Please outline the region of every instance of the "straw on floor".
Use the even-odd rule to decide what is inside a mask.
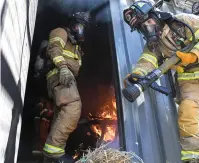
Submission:
[[[88,150],[86,155],[85,155],[79,160],[75,162],[77,163],[144,163],[141,158],[138,157],[135,153],[131,152],[122,151],[115,149],[108,148],[108,145],[106,144],[104,145],[99,146],[101,147],[94,149],[96,150],[90,151],[92,150]]]

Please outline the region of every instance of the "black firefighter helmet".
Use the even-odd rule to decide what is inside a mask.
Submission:
[[[137,30],[139,30],[140,24],[144,22],[149,19],[149,13],[153,11],[151,3],[143,1],[138,1],[134,3],[130,6],[131,7],[126,8],[123,12],[124,21],[131,27],[132,31]]]
[[[89,26],[91,17],[89,12],[78,12],[74,14],[73,14],[71,18],[71,21],[69,27],[77,42],[83,42],[84,40],[85,27],[88,27]]]

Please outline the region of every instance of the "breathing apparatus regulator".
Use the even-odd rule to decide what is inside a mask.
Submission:
[[[149,2],[143,1],[138,1],[132,4],[129,8],[125,9],[123,13],[124,17],[124,21],[131,27],[131,32],[136,30],[140,33],[143,34],[145,39],[146,39],[149,50],[153,51],[153,50],[157,45],[159,43],[161,34],[164,26],[167,24],[171,30],[184,40],[187,38],[183,37],[180,32],[171,26],[174,21],[190,30],[192,35],[192,39],[191,43],[185,46],[180,51],[184,52],[188,52],[194,47],[195,43],[195,36],[193,31],[191,27],[183,22],[176,19],[169,13],[157,11],[155,11],[155,8],[160,8],[164,1],[162,0],[156,3],[153,7]],[[170,93],[166,87],[160,86],[155,82],[157,80],[165,73],[174,65],[180,63],[180,59],[175,54],[156,69],[151,72],[145,76],[140,76],[136,74],[132,74],[126,79],[127,87],[122,90],[124,96],[128,101],[132,102],[136,100],[142,92],[149,88],[149,87],[166,95],[169,95]],[[146,22],[152,18],[154,23]],[[135,77],[137,80],[133,80]],[[178,50],[180,49],[175,49]]]

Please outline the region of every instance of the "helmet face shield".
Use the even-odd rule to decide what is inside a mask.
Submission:
[[[154,49],[157,45],[159,41],[162,30],[161,26],[158,21],[159,20],[152,18],[150,18],[144,22],[140,25],[140,32],[144,35],[144,39],[148,42],[147,43],[149,49]]]
[[[140,26],[140,30],[141,32],[145,37],[146,38],[156,35],[157,35],[157,32],[159,32],[159,28],[160,30],[158,22],[152,18],[151,18],[141,24]]]
[[[78,12],[72,15],[72,19],[70,24],[69,27],[70,25],[70,30],[71,30],[77,42],[79,43],[84,41],[84,38],[85,28],[89,26],[91,17],[90,18],[90,13],[88,12]]]
[[[74,25],[73,23],[72,31],[74,35],[76,40],[79,42],[83,42],[84,41],[84,37],[85,27],[83,24],[79,23],[75,23]]]

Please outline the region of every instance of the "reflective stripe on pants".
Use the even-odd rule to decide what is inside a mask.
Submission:
[[[186,161],[184,160],[188,160],[199,159],[199,151],[181,151],[181,160]]]

